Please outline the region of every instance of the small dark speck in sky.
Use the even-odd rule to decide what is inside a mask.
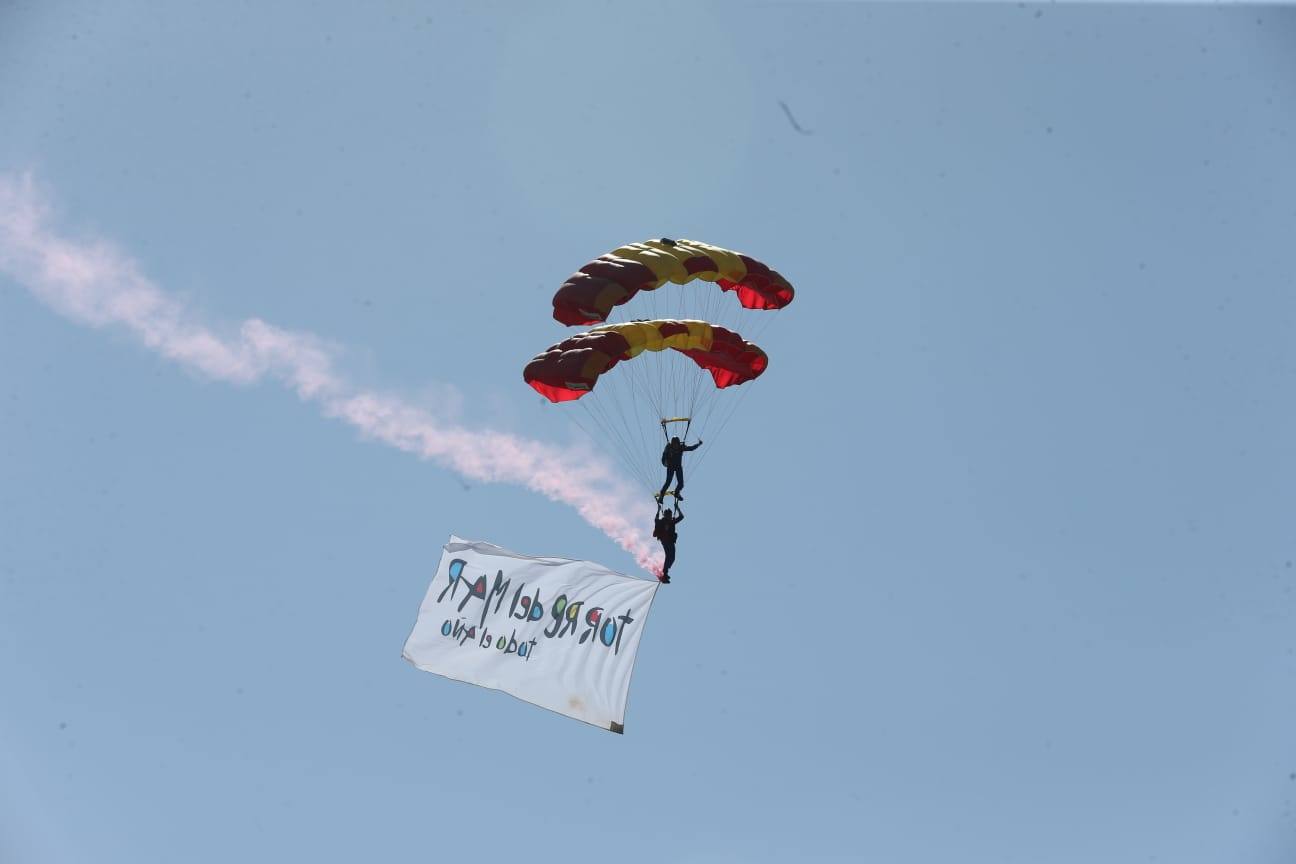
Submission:
[[[65,722],[60,722],[58,728],[61,730],[65,730],[67,727],[67,723]]]
[[[793,128],[799,133],[805,135],[811,135],[813,132],[800,126],[792,114],[786,103],[779,99],[778,104],[782,109]]]

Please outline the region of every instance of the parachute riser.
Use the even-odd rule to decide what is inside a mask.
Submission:
[[[692,417],[676,417],[674,418],[662,418],[660,422],[664,438],[669,444],[670,436],[667,431],[667,424],[671,423],[686,422],[685,434],[681,440],[687,443],[688,434],[691,427]]]

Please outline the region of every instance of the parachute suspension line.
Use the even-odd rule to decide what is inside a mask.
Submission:
[[[700,402],[704,393],[712,400],[716,397],[717,393],[704,391],[703,386],[714,383],[707,381],[708,373],[704,370],[695,366],[691,380],[683,382],[681,393],[686,394],[687,414],[690,418],[698,418]]]
[[[742,394],[735,394],[731,391],[716,391],[706,405],[698,422],[699,428],[707,431],[707,442],[692,461],[692,469],[694,476],[706,456],[736,413],[750,390],[750,386],[742,385]]]
[[[718,438],[734,415],[751,390],[744,386],[742,394],[735,399],[729,409],[723,416],[712,438]],[[707,442],[697,455],[697,458],[693,460],[692,471],[695,476],[706,455],[710,452],[712,444]]]
[[[733,302],[733,298],[727,296],[727,292],[717,290],[715,286],[708,284],[709,290],[701,292],[697,295],[701,298],[705,320],[714,321],[729,329],[737,329],[735,325],[737,313],[734,308],[737,304]]]
[[[738,411],[750,391],[749,387],[744,384],[741,394],[724,408],[717,412],[718,400],[714,401],[708,406],[702,423],[710,429],[714,414],[718,414],[719,419],[714,429],[710,434],[710,439],[696,455],[692,462],[691,469],[694,477],[712,448],[712,443],[719,438],[726,427]],[[757,318],[759,322],[748,341],[759,343],[762,336],[781,309],[763,310]]]
[[[761,338],[772,322],[783,309],[775,309],[773,310],[766,310],[762,312],[759,320],[749,341],[755,342],[759,344]]]
[[[630,464],[626,453],[606,433],[602,436],[597,436],[583,423],[575,412],[566,412],[571,415],[570,419],[586,434],[599,450],[615,457],[622,465],[628,469],[637,482],[641,482],[634,466]],[[588,405],[580,404],[590,422],[600,428],[604,428],[603,424],[599,422]]]
[[[647,428],[647,417],[661,415],[660,393],[654,393],[649,377],[651,373],[639,364],[625,364],[630,373],[632,385],[638,393],[642,394],[644,400],[632,399],[631,404],[634,410],[633,426],[639,443],[641,459],[640,464],[651,466],[653,462],[652,457],[654,448],[650,442],[651,433]],[[645,406],[645,400],[652,409],[651,415]]]
[[[622,447],[616,447],[611,453],[628,470],[635,481],[646,488],[650,488],[646,481],[642,466],[636,463]],[[590,431],[574,412],[565,412],[571,415],[571,419],[590,439],[595,446],[605,452],[609,450],[608,446],[604,442],[611,436],[604,436],[602,440]],[[581,404],[590,420],[601,427],[605,428],[594,416],[589,406]]]
[[[611,385],[601,394],[604,398],[601,404],[597,394],[594,400],[596,404],[600,404],[611,431],[615,432],[638,469],[647,487],[652,487],[648,467],[651,463],[642,457],[649,448],[645,447],[639,415],[643,410],[643,402],[637,398],[634,379],[618,376],[614,378],[610,377],[605,383]],[[611,419],[614,411],[619,424]],[[627,364],[626,371],[632,368]],[[635,416],[628,416],[627,411]],[[637,440],[639,447],[634,446]]]
[[[650,466],[652,465],[651,456],[654,449],[654,444],[650,431],[646,429],[642,417],[637,415],[635,424],[639,433],[640,451],[641,455],[640,464]],[[639,415],[644,412],[638,412]]]
[[[689,417],[697,416],[700,400],[704,398],[704,394],[709,397],[709,401],[714,401],[719,394],[714,391],[714,385],[714,381],[707,380],[709,374],[699,368],[692,381],[692,391],[689,402]],[[713,389],[709,391],[703,389],[709,386]]]
[[[710,429],[711,425],[711,419],[715,412],[718,405],[723,401],[725,396],[732,394],[722,394],[718,393],[711,394],[710,399],[701,413],[697,418],[697,424],[699,427],[699,436],[704,431]],[[692,461],[696,462],[696,458]]]
[[[770,310],[764,310],[756,317],[758,321],[753,336],[748,340],[759,344],[765,332],[782,311],[782,307]],[[730,421],[738,412],[739,408],[750,392],[750,388],[744,384],[742,394],[733,403],[722,417],[716,431],[717,438]],[[694,470],[696,474],[697,467],[710,450],[710,444],[708,444],[697,454],[699,458],[694,461]]]
[[[713,382],[709,382],[709,373],[699,367],[688,358],[682,357],[682,365],[687,365],[686,374],[690,376],[683,383],[683,389],[687,396],[687,410],[686,415],[691,418],[697,416],[699,401],[704,392],[704,384],[713,387]]]
[[[702,412],[699,427],[707,430],[708,438],[707,442],[692,461],[691,466],[692,476],[696,476],[698,470],[710,451],[715,440],[719,439],[724,430],[737,412],[751,389],[745,384],[741,394],[735,398],[724,400],[725,394],[717,392]],[[749,317],[757,322],[754,329],[746,328],[752,335],[743,337],[749,341],[759,343],[760,339],[781,309],[762,310],[762,311]],[[723,307],[707,313],[727,319],[731,317],[722,312],[730,307],[721,304],[715,304]],[[736,322],[727,321],[723,325],[729,329],[737,331]],[[725,292],[714,292],[706,296],[713,299]],[[722,401],[727,401],[725,405],[720,405]]]
[[[702,371],[685,356],[671,349],[657,353],[656,371],[644,371],[640,380],[645,381],[645,389],[651,391],[651,386],[646,383],[648,378],[656,378],[659,390],[653,395],[651,401],[655,414],[650,417],[644,417],[639,426],[645,436],[651,436],[649,426],[660,425],[667,442],[669,438],[664,420],[670,421],[682,415],[684,406],[678,401],[683,387],[666,382],[681,380],[683,374],[699,375]],[[648,465],[650,473],[659,462],[659,449],[645,440],[643,464]],[[673,364],[669,371],[662,368],[666,363]]]
[[[681,356],[681,366],[688,364],[694,365],[692,369],[686,370],[691,377],[682,383],[681,392],[686,394],[686,410],[683,416],[690,418],[686,423],[685,433],[682,440],[686,443],[694,418],[698,416],[699,400],[703,392],[702,386],[708,374],[689,359]],[[715,394],[710,394],[713,398]]]
[[[661,415],[659,395],[652,392],[652,386],[648,379],[647,369],[635,368],[632,379],[640,392],[647,396],[647,403],[642,399],[634,399],[631,403],[635,413],[634,420],[635,432],[639,440],[639,465],[652,466],[653,460],[652,431],[647,428],[652,417]],[[650,406],[652,411],[647,411]]]
[[[619,430],[606,416],[606,409],[600,403],[596,402],[585,404],[585,400],[581,400],[581,404],[593,422],[597,424],[604,433],[604,437],[615,449],[615,453],[619,455],[622,461],[629,464],[633,473],[642,481],[642,469],[637,467],[633,458],[633,454],[624,441]]]
[[[644,371],[641,367],[642,364],[630,360],[622,362],[618,367],[618,372],[613,374],[620,374],[627,384],[626,388],[634,395],[639,395],[651,402],[656,403],[656,394],[643,377]]]
[[[635,450],[632,442],[638,441],[641,447],[643,443],[642,424],[638,419],[641,412],[642,402],[636,397],[641,389],[635,376],[632,375],[624,380],[626,386],[618,386],[613,390],[616,395],[611,404],[616,411],[624,430],[628,448]]]
[[[676,403],[671,409],[671,413],[664,416],[679,417],[684,416],[691,417],[694,412],[692,393],[693,385],[705,372],[683,353],[673,352],[671,393],[675,394]],[[671,286],[679,291],[682,298],[687,298],[686,286]],[[683,305],[680,305],[681,313],[691,319],[696,317],[689,315]]]
[[[657,379],[658,392],[663,393],[663,401],[669,391],[666,386],[666,368],[669,358],[662,358],[662,362],[658,363],[654,371]],[[668,416],[669,410],[664,404],[657,406],[658,418]]]
[[[630,407],[630,416],[627,420],[633,430],[634,441],[633,445],[636,449],[636,462],[645,478],[645,486],[648,491],[652,491],[654,483],[653,461],[651,455],[654,448],[646,442],[650,440],[644,433],[645,418],[652,415],[645,404],[637,400],[632,400]]]
[[[684,374],[683,363],[686,359],[683,355],[672,351],[670,356],[666,358],[669,368],[669,393],[674,396],[673,404],[668,405],[668,411],[662,414],[667,417],[682,416],[688,414],[687,388],[689,383]]]
[[[667,424],[681,422],[685,422],[686,426],[684,435],[687,436],[689,427],[692,422],[692,417],[672,417],[661,419],[660,423],[664,439],[668,444],[672,435],[667,430]]]

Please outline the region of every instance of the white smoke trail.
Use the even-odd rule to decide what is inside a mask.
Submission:
[[[434,461],[472,480],[518,484],[575,508],[582,517],[631,553],[642,567],[655,572],[661,565],[638,526],[651,524],[653,512],[604,462],[550,445],[509,434],[443,425],[426,411],[395,396],[360,390],[335,371],[327,345],[311,334],[288,331],[254,318],[244,321],[234,334],[223,335],[201,322],[183,304],[148,280],[129,258],[104,241],[75,241],[59,235],[50,227],[51,209],[30,175],[0,175],[0,270],[28,288],[35,296],[71,320],[94,327],[119,326],[134,334],[148,349],[214,379],[245,384],[268,378],[280,380],[306,401],[318,404],[325,415],[342,419],[375,440]]]

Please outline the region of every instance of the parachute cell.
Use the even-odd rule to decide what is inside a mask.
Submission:
[[[553,298],[554,318],[567,325],[587,325],[606,321],[614,307],[624,304],[641,291],[653,291],[668,282],[683,285],[693,280],[713,282],[723,291],[734,291],[742,307],[761,310],[780,309],[792,301],[795,289],[784,277],[764,264],[743,254],[698,241],[661,239],[626,245],[589,262],[563,284]]]

